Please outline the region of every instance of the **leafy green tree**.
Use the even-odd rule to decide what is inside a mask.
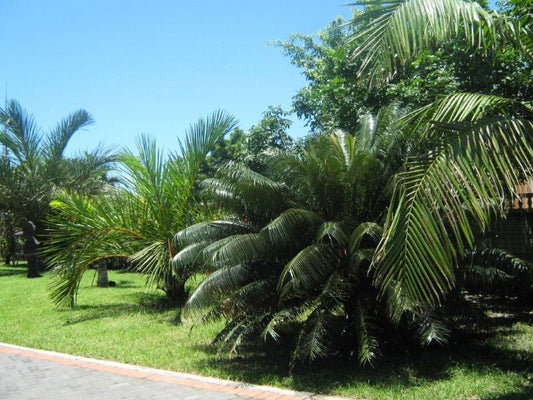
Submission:
[[[264,172],[266,169],[267,152],[280,150],[287,151],[293,147],[293,139],[286,133],[291,125],[291,121],[287,118],[288,114],[279,107],[269,107],[263,114],[263,118],[256,124],[252,126],[248,132],[245,132],[239,128],[235,129],[228,138],[217,143],[215,148],[206,161],[207,166],[203,169],[207,176],[212,176],[216,170],[228,162],[239,162],[249,167],[258,172]]]
[[[184,283],[194,271],[185,271],[175,274],[171,267],[171,259],[180,250],[172,241],[175,232],[210,214],[209,210],[197,197],[197,187],[200,171],[206,157],[214,147],[235,125],[235,119],[221,110],[194,124],[187,130],[185,140],[179,143],[180,152],[166,157],[157,148],[155,142],[143,136],[138,143],[138,154],[127,152],[121,155],[119,161],[123,186],[103,195],[95,196],[85,196],[64,193],[57,196],[54,204],[57,210],[50,220],[51,227],[47,249],[48,259],[57,274],[52,286],[51,296],[56,303],[65,303],[73,306],[81,277],[88,267],[102,260],[119,257],[128,257],[136,269],[147,275],[148,283],[164,290],[169,298],[179,305],[188,298]]]
[[[293,97],[293,107],[299,117],[303,117],[314,132],[327,132],[339,128],[351,133],[356,129],[359,116],[368,111],[376,112],[382,107],[395,102],[406,108],[413,109],[429,104],[439,96],[461,92],[471,92],[491,94],[523,100],[533,99],[533,92],[529,83],[532,77],[527,63],[520,49],[514,43],[509,42],[488,52],[473,51],[467,40],[459,36],[441,38],[430,47],[419,51],[392,72],[386,83],[376,76],[371,86],[358,72],[366,61],[365,54],[375,52],[370,47],[357,52],[361,36],[368,27],[378,23],[373,21],[380,9],[376,6],[369,6],[365,12],[354,10],[358,24],[346,24],[338,18],[315,36],[293,35],[287,43],[278,43],[294,65],[301,69],[308,83]]]
[[[289,151],[293,144],[292,138],[286,133],[291,125],[291,121],[285,117],[289,114],[278,107],[269,107],[263,114],[263,118],[255,125],[251,127],[246,140],[246,154],[243,160],[248,167],[257,172],[264,173],[266,168],[265,152],[276,150]]]
[[[84,110],[79,110],[66,117],[56,127],[46,134],[36,125],[32,117],[16,101],[11,100],[4,109],[0,109],[0,123],[2,127],[0,134],[0,141],[5,151],[1,160],[2,166],[0,173],[0,212],[6,213],[3,221],[12,225],[5,230],[9,236],[15,226],[22,217],[32,221],[37,225],[37,234],[43,233],[45,226],[45,217],[49,210],[49,203],[53,194],[61,187],[70,191],[91,191],[98,190],[107,183],[106,174],[114,158],[109,152],[99,148],[73,158],[65,157],[64,152],[70,140],[76,132],[92,123],[92,117]],[[37,275],[34,270],[31,275]],[[11,238],[5,238],[9,242]]]

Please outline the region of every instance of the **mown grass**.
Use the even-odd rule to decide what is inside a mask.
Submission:
[[[415,348],[388,349],[386,357],[374,368],[359,369],[352,360],[342,359],[327,360],[289,373],[285,354],[272,344],[249,355],[228,358],[213,351],[209,343],[221,325],[214,323],[191,328],[191,321],[182,321],[178,311],[166,304],[162,294],[144,287],[144,277],[131,273],[110,271],[111,279],[118,283],[114,288],[98,288],[92,285],[93,273],[87,273],[82,282],[76,309],[58,309],[49,300],[47,290],[50,274],[38,279],[26,279],[25,266],[14,267],[0,266],[0,341],[26,346],[173,370],[247,381],[253,383],[288,387],[300,390],[370,399],[481,399],[504,400],[533,398],[533,306],[520,304],[503,303],[498,299],[475,299],[476,313],[454,334],[451,346],[430,348],[422,352]]]

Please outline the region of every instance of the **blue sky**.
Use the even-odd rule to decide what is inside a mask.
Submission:
[[[92,114],[96,123],[73,139],[69,148],[70,153],[92,148],[99,143],[109,146],[132,148],[136,137],[142,133],[148,133],[167,149],[176,149],[176,137],[181,136],[189,124],[221,107],[238,117],[242,129],[247,129],[261,118],[261,114],[269,105],[290,107],[291,98],[305,83],[299,72],[276,47],[267,44],[274,40],[287,40],[291,33],[315,34],[337,16],[349,17],[351,12],[342,0],[201,1],[119,0],[3,0],[1,9],[2,21],[0,28],[2,59],[0,66],[0,94],[18,100],[34,116],[40,126],[48,129],[74,109],[83,108]],[[297,123],[290,133],[296,137],[307,132],[301,123]]]

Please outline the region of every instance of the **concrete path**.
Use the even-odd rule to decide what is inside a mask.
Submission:
[[[191,375],[75,356],[0,343],[0,399],[15,399],[19,400],[42,399],[64,400],[69,399],[89,400],[96,399],[115,400],[119,399],[196,400],[229,400],[238,399],[291,400],[314,399],[320,398],[308,393],[295,392]]]

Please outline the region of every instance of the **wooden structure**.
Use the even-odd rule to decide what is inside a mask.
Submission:
[[[506,218],[495,221],[489,230],[484,236],[484,242],[491,247],[497,247],[508,251],[514,255],[533,262],[533,178],[521,185],[517,185],[515,196],[511,201],[509,211]]]

